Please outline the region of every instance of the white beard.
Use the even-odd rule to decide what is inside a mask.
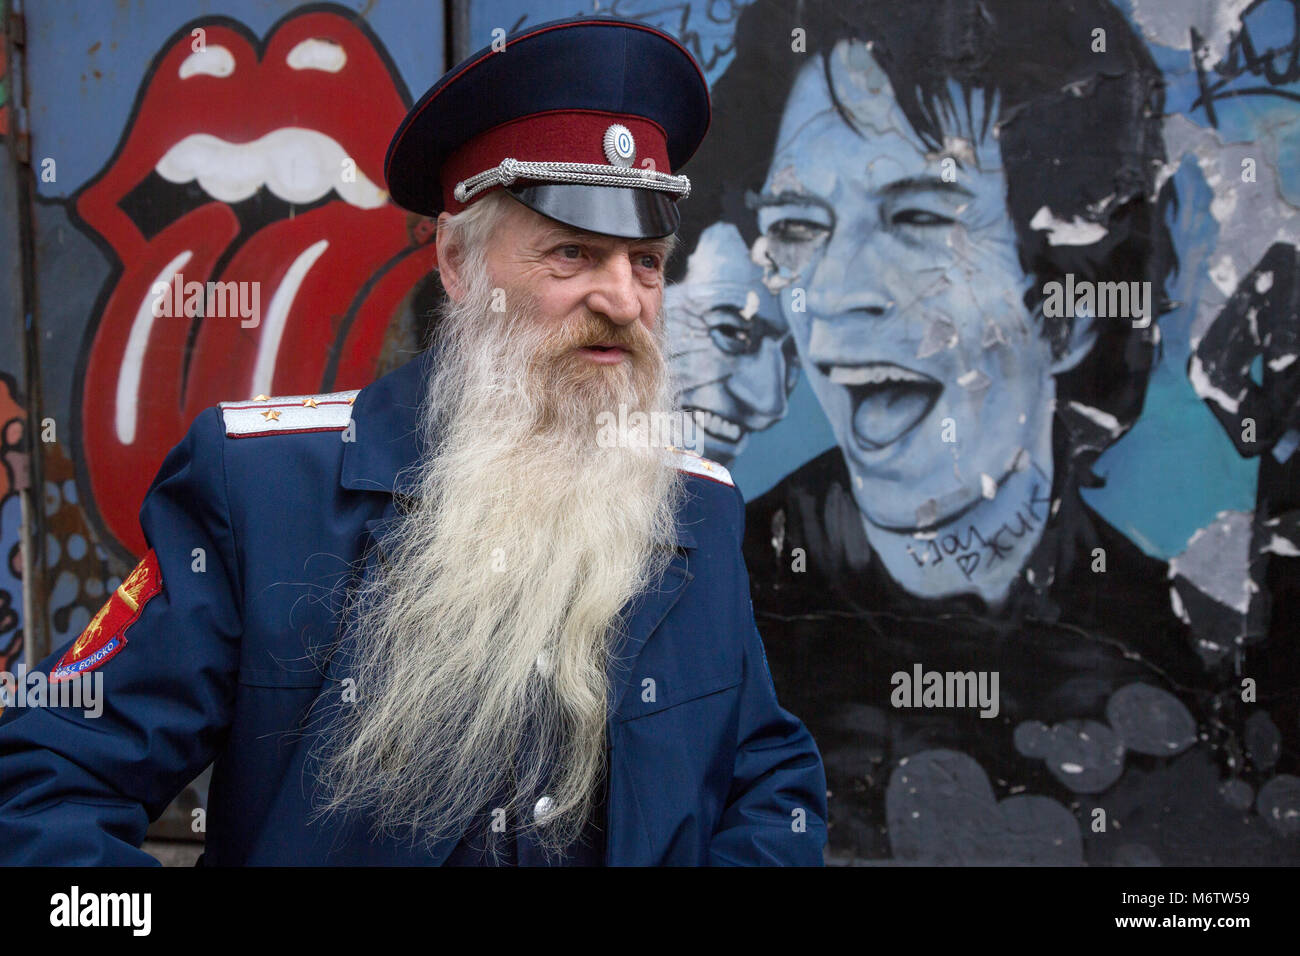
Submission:
[[[366,810],[378,833],[406,834],[429,845],[456,833],[481,834],[490,853],[500,849],[492,820],[517,821],[548,854],[573,844],[594,804],[604,772],[609,653],[624,624],[619,613],[637,593],[659,580],[668,562],[684,483],[662,447],[600,447],[596,416],[619,409],[678,413],[663,348],[663,315],[658,316],[653,335],[638,323],[623,328],[593,314],[564,326],[546,323],[525,294],[507,289],[513,315],[490,311],[492,289],[487,270],[480,267],[464,300],[447,306],[434,343],[439,353],[421,413],[422,435],[432,452],[397,482],[419,496],[385,541],[387,565],[350,596],[345,619],[361,637],[356,646],[357,702],[338,706],[321,774],[326,812]],[[599,365],[572,352],[575,344],[619,340],[635,351],[617,366]],[[534,805],[543,794],[550,798],[549,811],[535,822]],[[499,807],[486,805],[503,787],[511,797]]]

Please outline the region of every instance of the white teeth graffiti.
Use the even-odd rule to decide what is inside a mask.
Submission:
[[[710,411],[703,409],[693,409],[691,413],[699,427],[710,434],[734,443],[740,440],[744,431],[740,425]]]
[[[336,140],[316,130],[284,126],[248,143],[232,143],[206,133],[191,133],[172,146],[156,165],[155,172],[171,183],[182,184],[196,180],[201,188],[216,200],[235,204],[251,197],[263,186],[280,199],[293,204],[305,205],[320,199],[333,189],[348,204],[361,209],[376,209],[387,203],[387,192],[368,179]]]
[[[912,382],[924,384],[936,384],[936,380],[931,377],[891,363],[878,362],[854,366],[832,366],[827,377],[835,384],[854,385],[877,384],[891,382]]]

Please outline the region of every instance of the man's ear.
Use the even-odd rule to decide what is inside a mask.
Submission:
[[[1085,313],[1076,315],[1071,321],[1071,329],[1065,349],[1061,355],[1053,359],[1050,372],[1055,375],[1070,371],[1083,361],[1095,345],[1098,333],[1097,319],[1092,315]]]
[[[444,225],[451,219],[451,214],[443,210],[438,217],[435,241],[438,271],[440,280],[449,297],[454,301],[460,301],[464,293],[464,285],[460,272],[461,261],[460,249],[455,243],[451,233]]]

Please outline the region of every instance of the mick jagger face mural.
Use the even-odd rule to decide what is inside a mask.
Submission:
[[[1040,534],[1027,534],[1013,540],[996,562],[930,562],[922,534],[961,520],[987,525],[1001,525],[1030,497],[1033,483],[1050,482],[1055,376],[1084,356],[1094,337],[1091,321],[1077,321],[1059,358],[1024,305],[1026,277],[1019,263],[1015,232],[1006,212],[1006,184],[993,128],[994,108],[977,89],[964,108],[956,84],[944,101],[944,147],[932,150],[907,123],[886,77],[863,43],[846,39],[801,69],[792,90],[757,213],[761,251],[810,380],[841,447],[868,540],[894,577],[915,593],[939,595],[974,589],[991,602],[1001,600]]]
[[[1055,10],[1027,0],[923,0],[908,4],[757,1],[740,15],[734,62],[714,87],[715,128],[694,170],[701,183],[720,183],[706,213],[736,225],[760,265],[837,443],[748,505],[746,547],[755,607],[782,700],[813,729],[827,764],[835,857],[953,862],[1243,862],[1254,854],[1300,858],[1300,848],[1273,847],[1260,819],[1300,797],[1259,730],[1269,713],[1243,702],[1239,677],[1203,664],[1188,626],[1171,608],[1167,564],[1148,556],[1083,501],[1078,489],[1101,483],[1091,466],[1136,421],[1157,351],[1166,280],[1176,264],[1165,219],[1173,188],[1156,177],[1162,166],[1162,77],[1129,24],[1106,0]],[[1055,287],[1134,290],[1124,309],[1091,295],[1062,311]]]

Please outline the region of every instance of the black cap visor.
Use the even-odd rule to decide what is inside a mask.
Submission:
[[[675,232],[681,220],[673,195],[662,191],[637,187],[523,182],[506,187],[515,198],[538,213],[579,229],[620,238],[660,238]]]

